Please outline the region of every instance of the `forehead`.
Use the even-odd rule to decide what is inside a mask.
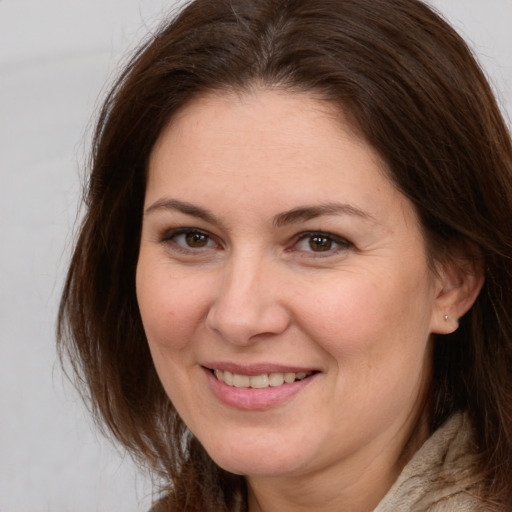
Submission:
[[[152,151],[149,164],[150,184],[155,180],[157,174],[173,173],[176,180],[183,180],[200,173],[206,178],[207,174],[216,172],[219,180],[223,175],[223,171],[231,177],[256,177],[267,180],[284,179],[285,174],[294,181],[322,177],[327,180],[351,167],[370,172],[385,173],[386,167],[379,155],[359,136],[341,113],[330,103],[305,93],[294,93],[272,90],[260,90],[245,94],[224,91],[206,94],[196,98],[181,109],[162,132]]]
[[[210,91],[197,95],[178,109],[162,132],[154,148],[170,130],[175,135],[185,128],[189,130],[201,130],[221,125],[228,127],[235,120],[237,131],[243,137],[249,133],[239,131],[247,122],[252,136],[264,136],[265,132],[272,132],[275,128],[287,125],[295,129],[290,132],[284,132],[283,136],[289,133],[294,137],[298,136],[308,123],[315,122],[333,127],[338,125],[343,132],[348,132],[356,138],[356,131],[346,118],[346,113],[333,103],[312,92],[289,91],[280,89],[256,87],[242,91],[228,89]],[[223,132],[217,129],[217,135],[222,136]],[[306,132],[301,134],[307,137],[312,134]],[[231,114],[235,114],[234,120]]]
[[[265,90],[245,95],[215,93],[199,97],[182,109],[163,131],[151,154],[145,201],[146,212],[154,205],[186,203],[207,212],[229,230],[248,233],[256,229],[279,226],[275,221],[288,212],[300,210],[342,212],[345,224],[350,221],[352,232],[364,227],[368,235],[374,228],[384,237],[392,233],[422,239],[418,218],[412,203],[388,180],[386,167],[379,156],[329,104],[306,94],[295,94]],[[358,215],[346,214],[358,211]]]

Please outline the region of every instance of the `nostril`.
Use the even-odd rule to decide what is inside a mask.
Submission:
[[[276,335],[282,334],[287,328],[290,322],[290,316],[286,309],[279,303],[268,298],[260,301],[253,298],[249,303],[235,302],[221,297],[216,304],[211,307],[206,319],[206,325],[209,330],[229,343],[240,346],[249,345],[266,340]]]

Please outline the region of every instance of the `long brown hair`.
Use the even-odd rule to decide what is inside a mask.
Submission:
[[[390,168],[390,178],[415,205],[433,258],[439,257],[455,242],[475,249],[484,261],[486,282],[480,296],[455,333],[435,340],[431,429],[437,428],[453,411],[467,410],[474,427],[490,497],[512,509],[512,144],[487,81],[465,43],[444,20],[418,0],[195,0],[138,50],[106,99],[98,120],[93,146],[85,212],[62,297],[59,315],[58,336],[62,353],[68,355],[83,390],[98,417],[127,449],[170,483],[166,502],[170,510],[230,510],[244,506],[244,480],[219,469],[187,430],[161,387],[151,360],[136,300],[135,279],[148,157],[159,134],[177,110],[203,91],[224,89],[242,91],[258,86],[313,92],[343,111],[363,137],[377,150]]]

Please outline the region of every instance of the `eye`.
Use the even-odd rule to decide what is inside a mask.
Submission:
[[[176,249],[189,252],[191,251],[208,248],[218,248],[218,245],[207,232],[193,228],[182,228],[168,231],[162,239],[162,242],[170,244]]]
[[[297,251],[315,253],[327,256],[338,253],[351,247],[353,245],[346,240],[334,234],[322,232],[307,232],[299,235],[295,243],[292,248],[292,251]]]

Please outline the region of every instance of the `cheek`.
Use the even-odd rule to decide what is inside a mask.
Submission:
[[[204,309],[200,304],[205,302],[204,294],[198,294],[196,290],[205,290],[193,279],[188,279],[184,282],[171,276],[177,274],[140,257],[137,269],[136,280],[137,297],[146,336],[157,373],[167,394],[182,417],[190,422],[200,399],[189,385],[189,372],[194,363],[189,348],[193,346],[194,334],[202,322]]]
[[[365,279],[360,275],[346,276],[342,279],[324,283],[321,294],[318,289],[299,296],[300,321],[304,329],[329,353],[337,359],[345,359],[357,355],[382,361],[389,357],[389,352],[396,349],[404,354],[410,351],[416,352],[423,347],[429,335],[430,315],[430,292],[428,279],[421,277],[422,271],[399,278],[389,275],[373,276],[369,273]],[[313,300],[306,300],[307,296],[316,298]]]
[[[207,306],[207,299],[203,290],[208,287],[198,279],[190,278],[184,283],[182,279],[171,278],[172,272],[159,271],[157,266],[147,264],[140,260],[137,269],[136,282],[137,298],[142,319],[147,338],[152,350],[157,347],[161,350],[180,350],[186,347],[193,335],[194,330],[202,323]]]
[[[343,286],[338,286],[329,293],[324,293],[321,300],[312,301],[309,308],[304,307],[302,329],[307,330],[309,337],[329,355],[335,367],[332,382],[334,399],[340,405],[336,413],[338,417],[336,424],[360,423],[362,418],[366,418],[369,428],[385,428],[391,419],[402,417],[420,405],[430,374],[430,361],[428,349],[429,334],[423,285],[411,288],[406,286],[389,286],[385,282],[365,281],[358,278],[357,282],[346,281]]]

